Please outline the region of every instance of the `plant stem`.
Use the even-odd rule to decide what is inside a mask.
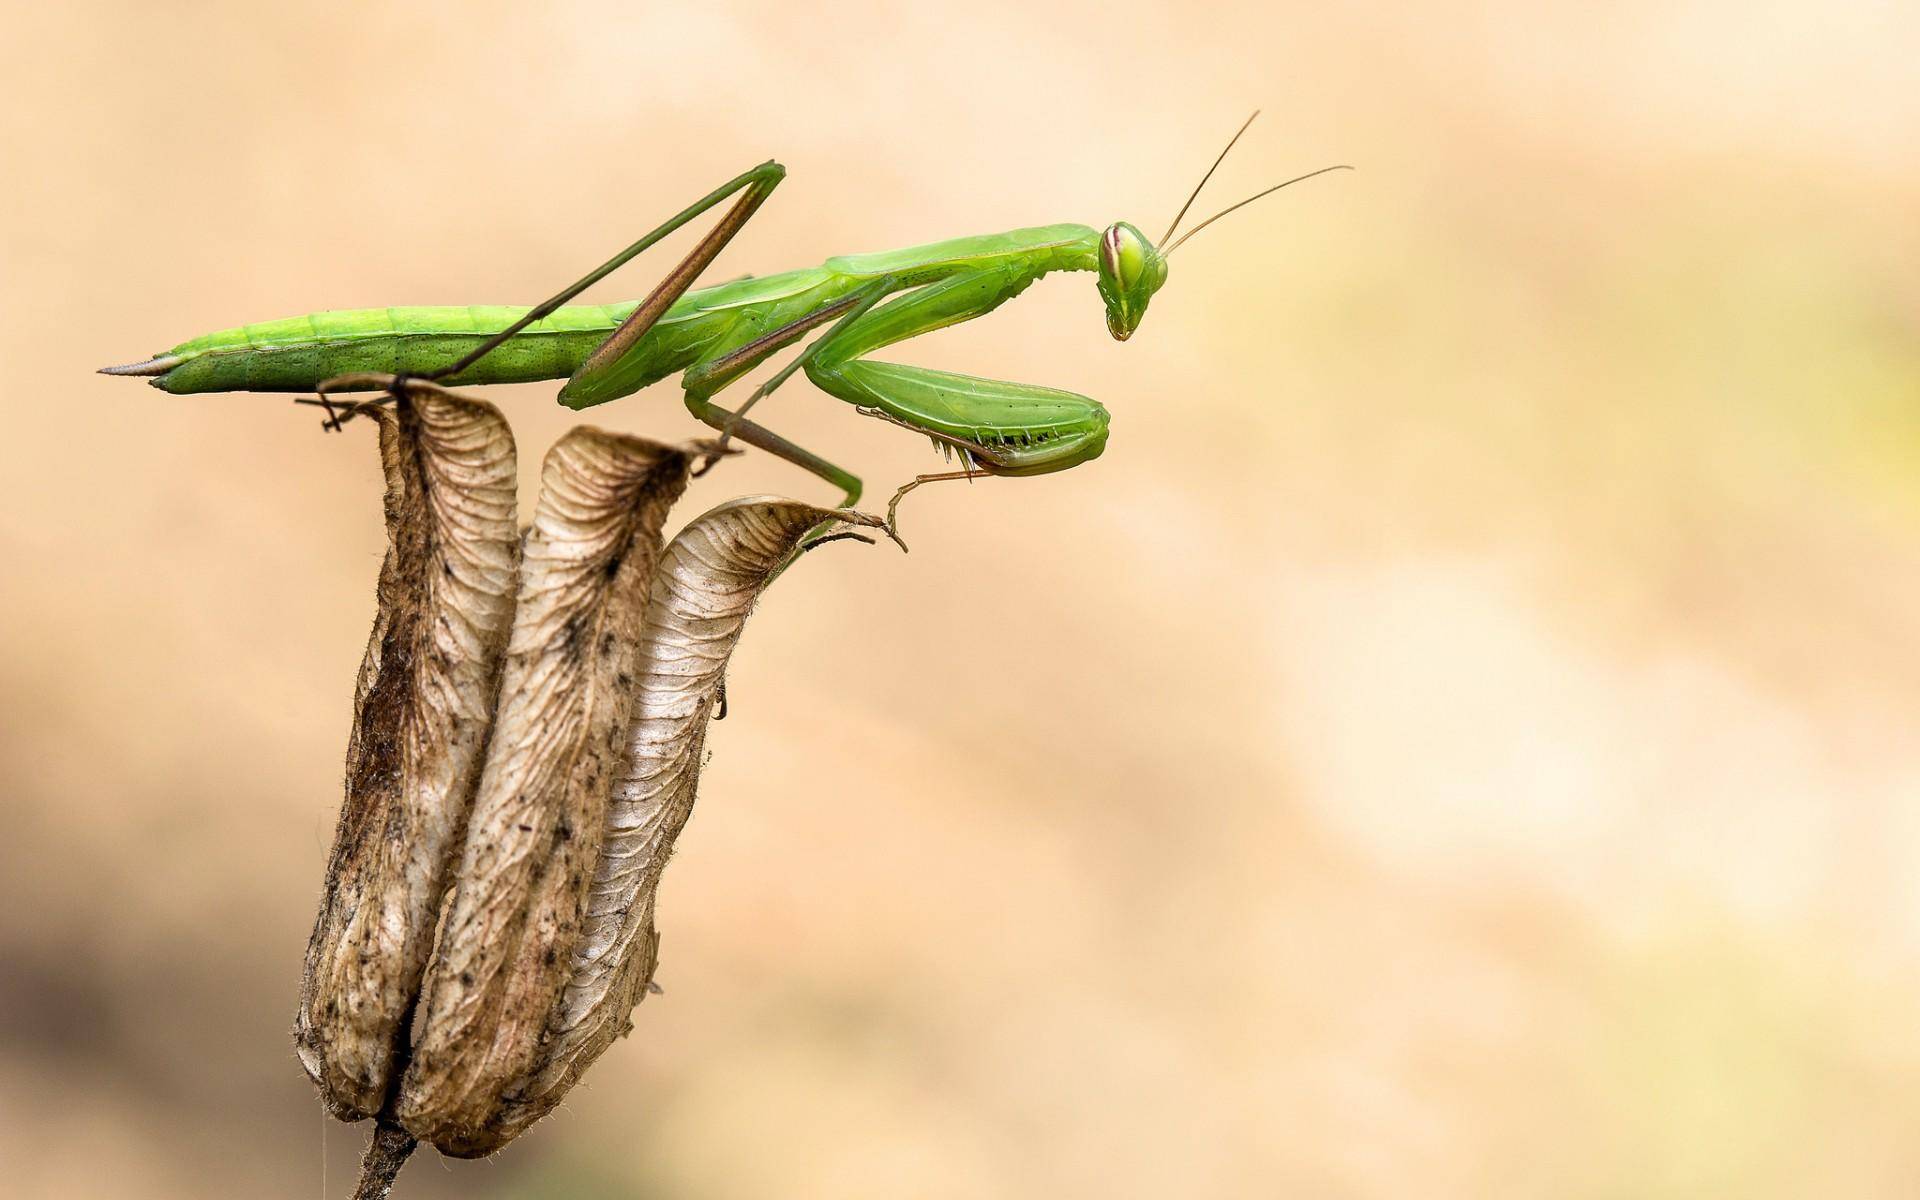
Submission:
[[[402,1128],[383,1119],[378,1119],[363,1162],[360,1179],[352,1200],[386,1200],[401,1167],[417,1146],[417,1141]]]

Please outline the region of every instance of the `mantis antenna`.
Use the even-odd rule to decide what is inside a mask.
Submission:
[[[1354,169],[1351,165],[1339,164],[1322,168],[1293,178],[1262,191],[1225,209],[1195,226],[1160,252],[1167,257],[1180,245],[1207,226],[1234,211],[1290,185],[1335,170]]]
[[[1245,121],[1203,176],[1177,214],[1160,243],[1163,247],[1171,237],[1209,179],[1246,130],[1260,114],[1260,110],[1255,110]]]

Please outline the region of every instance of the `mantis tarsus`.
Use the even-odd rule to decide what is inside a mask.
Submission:
[[[1125,221],[1103,229],[1067,223],[966,237],[896,251],[830,258],[823,265],[692,290],[694,282],[785,176],[782,165],[769,161],[729,180],[545,302],[532,307],[409,307],[328,312],[230,329],[190,340],[147,361],[104,369],[107,374],[151,376],[151,384],[173,394],[240,390],[315,392],[336,425],[329,394],[567,378],[558,399],[575,410],[606,403],[680,372],[687,408],[721,433],[720,450],[731,436],[800,466],[842,489],[849,508],[862,495],[861,479],[746,417],[753,405],[801,369],[817,387],[869,414],[921,433],[961,459],[961,470],[919,476],[897,491],[889,507],[889,532],[901,496],[923,483],[948,479],[1046,474],[1092,460],[1104,450],[1110,418],[1104,406],[1076,392],[871,360],[866,356],[886,346],[988,314],[1052,271],[1095,271],[1110,334],[1129,339],[1167,277],[1167,255],[1218,217],[1292,183],[1343,167],[1326,167],[1255,194],[1173,238],[1195,197],[1252,121],[1250,116],[1200,181],[1158,245]],[[731,196],[735,200],[719,222],[642,302],[571,306],[572,299],[638,254]],[[827,330],[731,412],[712,398],[776,352],[824,326]]]

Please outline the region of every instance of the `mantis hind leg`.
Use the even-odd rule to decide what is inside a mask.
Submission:
[[[449,396],[455,393],[422,376],[356,372],[327,379],[316,386],[314,398],[296,397],[294,404],[321,407],[326,414],[322,422],[323,431],[336,432],[356,416],[402,399],[411,391],[426,391]],[[336,392],[378,391],[382,394],[370,400],[337,401],[332,398]]]
[[[533,324],[549,316],[586,289],[701,214],[739,192],[733,206],[613,332],[597,346],[561,391],[562,400],[579,408],[617,398],[637,388],[630,352],[746,223],[784,177],[785,168],[771,160],[736,176],[650,231],[580,279],[534,307],[460,359],[423,375],[352,375],[326,380],[318,387],[317,403],[329,413],[323,426],[336,429],[353,414],[339,415],[327,398],[332,391],[381,390],[396,399],[410,385],[430,385],[463,372]]]

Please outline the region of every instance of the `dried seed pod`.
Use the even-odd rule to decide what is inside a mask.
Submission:
[[[624,767],[613,785],[605,838],[566,988],[548,1021],[537,1069],[506,1095],[494,1128],[502,1145],[549,1111],[610,1043],[631,1029],[630,1013],[647,991],[657,963],[658,936],[653,921],[656,891],[667,859],[693,805],[707,728],[730,657],[756,599],[809,531],[824,522],[881,523],[861,514],[826,510],[773,496],[732,500],[695,520],[667,547],[654,578],[643,633]]]
[[[423,983],[415,1045],[393,1112],[409,1133],[456,1157],[486,1154],[505,1141],[491,1127],[507,1090],[533,1071],[546,1023],[568,978],[602,841],[610,785],[622,760],[641,632],[667,511],[686,486],[689,450],[580,427],[563,438],[547,456],[536,518],[525,540],[520,586],[496,721],[439,941]]]
[[[459,849],[496,699],[513,604],[519,541],[515,523],[516,451],[506,423],[494,406],[440,393],[401,401],[393,414],[374,409],[387,487],[384,504],[389,546],[379,577],[377,617],[358,678],[343,803],[320,910],[308,947],[294,1038],[299,1056],[333,1114],[349,1121],[375,1114],[391,1093],[396,1054],[431,948],[451,859]]]

